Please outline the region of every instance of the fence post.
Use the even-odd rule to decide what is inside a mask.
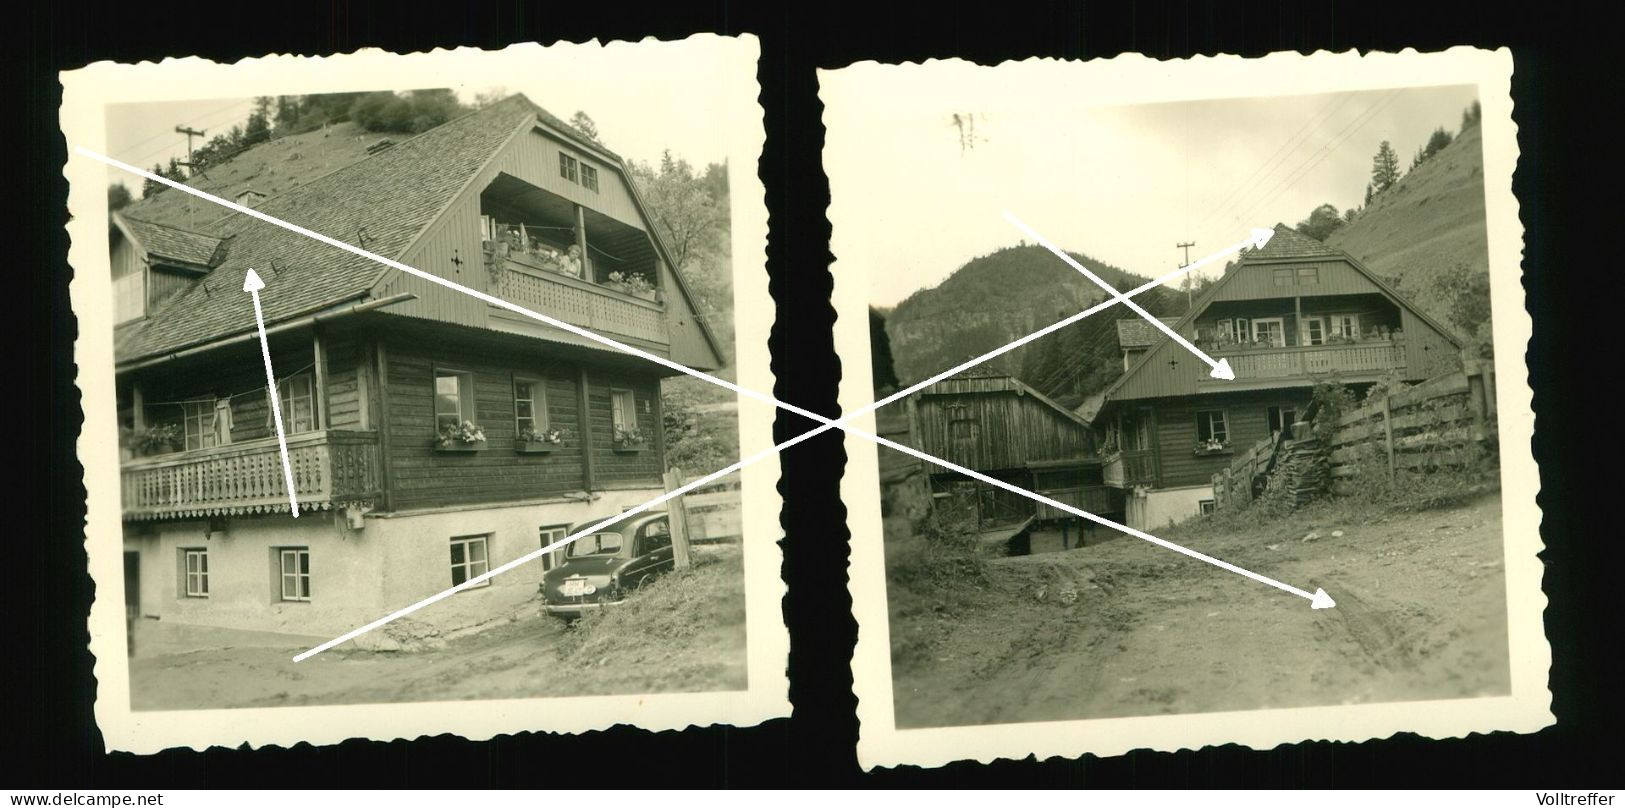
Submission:
[[[667,501],[668,519],[675,569],[684,569],[690,566],[691,562],[688,522],[685,500],[685,496],[677,496]],[[674,467],[668,470],[664,476],[665,489],[669,492],[684,485],[681,471]]]
[[[1385,393],[1382,403],[1382,413],[1384,429],[1388,474],[1391,484],[1396,480],[1396,466],[1394,441],[1391,420],[1392,416],[1391,407],[1391,395]]]

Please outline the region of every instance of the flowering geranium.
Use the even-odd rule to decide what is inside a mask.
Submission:
[[[532,427],[523,427],[519,433],[519,438],[525,442],[534,443],[546,443],[556,445],[562,444],[565,436],[564,430],[556,427],[538,431]]]
[[[438,444],[442,447],[447,447],[457,442],[468,443],[477,443],[486,441],[482,428],[470,421],[465,420],[460,425],[446,424],[441,426],[438,435]]]
[[[614,443],[629,446],[641,445],[645,442],[645,438],[639,429],[635,426],[629,427],[624,427],[618,426],[614,428]]]
[[[1198,440],[1195,446],[1195,450],[1199,452],[1208,451],[1221,451],[1228,448],[1228,442],[1220,440],[1216,438],[1211,438],[1206,440]]]

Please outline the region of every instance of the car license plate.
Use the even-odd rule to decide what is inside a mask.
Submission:
[[[596,591],[596,587],[581,579],[570,579],[563,582],[560,588],[561,594],[567,597],[579,597],[592,594]]]

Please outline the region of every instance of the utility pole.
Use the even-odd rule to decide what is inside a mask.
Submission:
[[[193,137],[202,137],[206,134],[206,130],[195,130],[189,127],[177,125],[174,130],[178,133],[185,134],[188,139],[188,157],[186,165],[190,168],[192,159],[193,147],[192,149]]]
[[[1178,266],[1182,269],[1190,264],[1189,257],[1189,249],[1195,245],[1195,241],[1177,243],[1176,248],[1184,249],[1184,261]],[[1187,311],[1193,304],[1192,293],[1193,285],[1193,281],[1188,273],[1184,279],[1183,284],[1187,293]]]
[[[206,134],[206,130],[196,130],[186,126],[176,125],[175,132],[187,135],[188,142],[188,153],[187,160],[181,164],[187,168],[189,176],[194,170],[192,145],[194,136],[200,138]],[[193,209],[191,197],[189,195],[187,200],[188,226],[197,226],[193,217]]]

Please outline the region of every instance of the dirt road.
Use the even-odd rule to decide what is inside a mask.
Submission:
[[[889,588],[897,724],[903,728],[1397,701],[1504,694],[1509,687],[1499,495],[1490,495],[1462,507],[1393,517],[1370,524],[1316,523],[1330,512],[1312,509],[1247,536],[1165,534],[1167,538],[1310,591],[1323,586],[1338,601],[1336,609],[1313,611],[1304,600],[1134,539],[1124,537],[1085,550],[989,560],[982,584],[943,598],[894,584]]]
[[[667,575],[580,633],[530,604],[505,623],[473,635],[447,640],[444,647],[414,653],[365,651],[346,644],[297,664],[291,657],[311,645],[298,637],[250,637],[221,632],[218,641],[196,647],[197,630],[190,633],[194,648],[160,648],[137,637],[138,648],[149,649],[130,660],[132,708],[145,710],[460,700],[666,692],[740,690],[747,686],[742,568],[737,552],[684,573]]]

